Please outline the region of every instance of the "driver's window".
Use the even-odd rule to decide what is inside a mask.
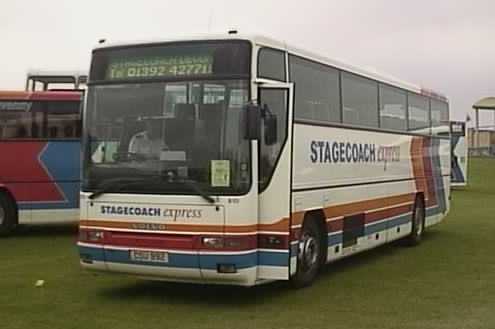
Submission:
[[[277,123],[277,142],[272,145],[266,145],[264,135],[267,132],[263,128],[260,143],[260,159],[259,172],[260,190],[263,190],[267,187],[275,169],[277,162],[287,137],[287,121],[288,99],[288,89],[265,89],[261,88],[259,96],[260,102],[259,102],[262,107],[266,105],[270,112],[276,117]]]

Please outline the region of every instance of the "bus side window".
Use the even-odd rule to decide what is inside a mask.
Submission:
[[[430,100],[432,134],[435,135],[448,135],[450,129],[449,124],[450,120],[449,115],[448,103],[434,99]]]
[[[59,101],[51,101],[46,103],[45,137],[52,139],[66,139],[79,138],[80,134],[80,125],[79,102]]]
[[[258,59],[258,77],[263,78],[276,80],[286,82],[286,72],[285,53],[279,50],[268,48],[263,48],[259,50]]]
[[[48,137],[51,138],[57,138],[58,136],[58,128],[54,126],[50,127],[49,128],[49,133]]]
[[[341,123],[341,105],[339,79],[339,71],[333,68],[301,58],[291,55],[289,60],[290,66],[290,79],[295,85],[295,100],[294,109],[296,119],[309,120],[323,122]]]
[[[70,125],[66,125],[64,129],[64,137],[67,138],[72,138],[76,137],[74,135],[75,126],[74,128],[72,124],[68,124]]]
[[[410,132],[416,133],[424,135],[430,135],[430,113],[429,102],[428,98],[423,96],[411,93],[408,93],[408,127]]]
[[[364,127],[371,127],[376,128],[379,126],[378,101],[378,84],[376,81],[359,76],[351,73],[343,72],[342,75],[342,93],[343,115],[343,123]]]
[[[407,129],[407,93],[401,89],[381,84],[379,85],[380,90],[380,128],[393,130],[406,131]]]
[[[2,101],[0,104],[0,137],[3,139],[26,139],[39,137],[39,128],[42,122],[42,117],[36,110],[37,103],[21,101]]]

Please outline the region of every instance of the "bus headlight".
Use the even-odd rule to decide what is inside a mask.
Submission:
[[[214,248],[216,249],[223,248],[224,244],[224,239],[221,237],[203,237],[202,240],[202,245],[208,248]]]
[[[104,238],[104,233],[103,231],[91,230],[80,229],[79,232],[79,241],[84,242],[101,242]]]
[[[88,234],[88,241],[93,242],[98,242],[103,240],[104,238],[104,232],[102,231],[89,231]]]

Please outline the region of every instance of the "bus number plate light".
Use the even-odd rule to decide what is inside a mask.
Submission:
[[[218,273],[229,274],[233,274],[237,273],[237,270],[235,265],[233,264],[217,264],[217,271]]]

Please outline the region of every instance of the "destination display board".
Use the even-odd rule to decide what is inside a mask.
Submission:
[[[190,55],[176,55],[156,57],[119,58],[111,60],[107,68],[106,77],[107,80],[144,78],[171,77],[179,76],[202,75],[209,75],[213,73],[212,67],[213,65],[213,56],[210,54],[198,55],[192,54]]]
[[[199,42],[195,41],[171,44],[147,45],[138,45],[113,49],[112,48],[97,50],[93,53],[90,81],[102,81],[113,82],[131,80],[163,80],[176,78],[201,77],[220,75],[249,75],[250,49],[250,43],[243,41],[235,41]]]

